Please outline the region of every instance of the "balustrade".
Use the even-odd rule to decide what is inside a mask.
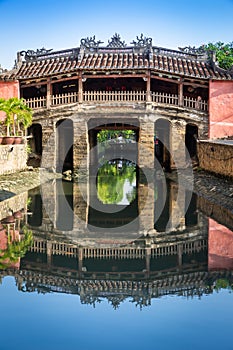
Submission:
[[[147,100],[147,95],[148,95],[146,91],[84,91],[82,97],[82,103],[86,104],[93,103],[97,104],[110,103],[129,103],[127,102],[145,103]],[[152,104],[158,105],[179,106],[179,96],[174,94],[165,93],[159,92],[151,92],[150,96]],[[73,93],[69,93],[54,95],[51,96],[51,107],[73,104],[79,102],[78,93],[74,91]],[[208,111],[208,101],[202,100],[199,96],[197,99],[184,96],[182,100],[182,107],[180,104],[180,107],[203,111]],[[47,101],[46,97],[41,97],[37,98],[31,98],[25,100],[26,104],[32,109],[41,109],[46,108],[50,105]]]

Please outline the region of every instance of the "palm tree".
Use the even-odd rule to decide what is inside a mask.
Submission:
[[[20,124],[23,125],[24,129],[25,129],[31,125],[32,121],[32,112],[30,108],[25,104],[23,99],[21,99],[15,97],[11,97],[13,98],[5,99],[1,98],[0,101],[0,111],[2,111],[6,113],[5,124],[7,128],[7,136],[10,136],[11,130],[12,128],[12,132],[15,137],[16,135],[16,124],[17,126],[17,130],[18,134],[21,130],[20,129]]]

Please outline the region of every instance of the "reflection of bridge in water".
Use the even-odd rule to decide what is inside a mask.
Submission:
[[[177,184],[169,183],[163,214],[163,220],[158,220],[156,213],[156,200],[146,207],[146,214],[138,218],[136,230],[123,232],[119,227],[112,231],[108,226],[90,230],[90,207],[92,200],[89,192],[92,188],[82,184],[56,182],[44,184],[42,188],[43,199],[37,190],[9,199],[7,203],[2,203],[1,211],[3,216],[7,214],[7,208],[11,207],[15,211],[23,208],[30,212],[25,218],[33,231],[34,239],[32,247],[20,261],[17,269],[5,270],[1,272],[1,276],[8,275],[14,275],[19,290],[30,292],[36,291],[41,293],[54,292],[78,294],[82,303],[94,304],[105,297],[116,308],[124,299],[129,298],[138,305],[145,306],[150,304],[151,299],[165,295],[174,294],[180,295],[185,297],[198,296],[212,292],[217,279],[226,279],[232,284],[233,254],[230,250],[230,244],[232,235],[231,231],[205,217],[199,209],[204,210],[205,204],[209,208],[208,203],[195,196],[191,197],[190,206],[186,212],[176,208],[175,203],[177,191]],[[141,196],[148,187],[148,183],[143,185],[138,190],[137,205],[139,209],[142,202]],[[64,199],[60,198],[61,194],[61,189],[65,189],[68,207],[64,207]],[[156,197],[162,193],[161,187],[157,187],[156,191],[152,191]],[[184,205],[187,194],[184,190],[181,204]],[[82,193],[86,194],[86,202],[81,195],[80,186],[83,186]],[[32,199],[27,209],[28,195]],[[225,246],[221,245],[223,236],[225,241]],[[61,213],[66,220],[60,220]],[[222,216],[219,220],[224,221]]]

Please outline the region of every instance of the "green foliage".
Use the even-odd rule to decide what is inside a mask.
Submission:
[[[23,227],[23,231],[24,237],[19,241],[12,241],[10,234],[8,237],[8,241],[7,248],[4,250],[0,250],[0,269],[8,268],[11,264],[17,262],[19,258],[23,257],[26,253],[28,249],[32,244],[33,240],[33,236],[32,231],[25,227]]]
[[[21,132],[20,125],[21,127],[22,125],[25,130],[31,125],[32,121],[32,113],[31,109],[27,106],[22,98],[21,99],[14,97],[13,98],[5,99],[1,98],[0,101],[0,111],[2,111],[6,113],[5,124],[7,128],[7,136],[10,136],[10,133],[13,133],[14,137],[16,134],[16,124],[17,126],[17,133]]]
[[[134,139],[135,137],[135,132],[132,130],[102,130],[98,133],[97,138],[98,142],[103,143],[101,142],[105,142],[109,140],[115,139],[121,135],[124,139]]]
[[[224,278],[219,278],[221,279],[216,280],[215,287],[214,287],[217,292],[222,289],[226,289],[231,290],[233,289],[233,284],[231,282]]]
[[[199,47],[207,51],[215,51],[216,55],[216,59],[219,64],[219,68],[220,67],[224,69],[230,69],[233,64],[233,42],[225,44],[225,43],[218,41],[220,42],[213,43],[209,43]]]
[[[124,194],[124,183],[128,180],[131,185],[135,181],[136,177],[136,170],[135,165],[131,164],[125,164],[124,162],[122,168],[118,168],[117,160],[115,164],[106,163],[99,169],[98,174],[97,186],[98,198],[105,204],[117,204],[121,202],[123,198]],[[136,188],[134,188],[133,191],[126,193],[126,198],[130,204],[136,197]]]

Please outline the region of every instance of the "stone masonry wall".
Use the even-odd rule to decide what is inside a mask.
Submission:
[[[25,144],[21,144],[19,145],[0,145],[0,175],[3,174],[10,173],[22,170],[26,168],[27,154],[26,150],[26,146]]]
[[[203,169],[221,175],[233,177],[233,145],[227,144],[222,144],[212,141],[213,142],[207,141],[199,141],[198,144],[198,152],[199,166]]]

